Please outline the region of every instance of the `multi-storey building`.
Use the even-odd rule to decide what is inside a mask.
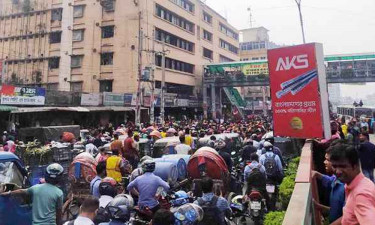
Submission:
[[[168,92],[190,95],[196,94],[201,83],[204,65],[211,62],[239,61],[239,32],[217,13],[199,0],[135,0],[131,1],[107,0],[94,1],[88,0],[0,0],[0,59],[4,60],[5,71],[2,78],[3,83],[44,86],[52,90],[86,92],[100,92],[133,93],[137,91],[137,80],[140,73],[145,68],[154,68],[155,87],[160,89],[162,77],[162,54],[165,54],[165,80]],[[150,86],[144,82],[143,90]]]

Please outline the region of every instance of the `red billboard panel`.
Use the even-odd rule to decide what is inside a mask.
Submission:
[[[324,103],[325,110],[322,110],[322,96],[319,91],[321,87],[326,87],[325,74],[321,68],[323,61],[318,63],[318,60],[323,60],[323,51],[318,51],[319,57],[317,57],[317,43],[274,49],[268,51],[268,56],[270,76],[270,81],[272,101],[272,107],[274,123],[274,134],[280,136],[286,136],[300,138],[321,138],[328,130],[322,125],[330,122],[327,121],[328,115],[323,116],[323,111],[328,114],[328,105],[327,94],[323,95],[327,103]],[[323,86],[320,86],[320,82],[323,82]]]

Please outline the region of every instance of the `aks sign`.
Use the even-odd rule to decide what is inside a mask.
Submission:
[[[302,69],[307,68],[309,67],[308,58],[307,54],[305,54],[301,55],[293,56],[291,60],[289,57],[285,57],[285,61],[281,56],[278,60],[276,68],[276,71],[289,70],[292,68],[295,69]]]

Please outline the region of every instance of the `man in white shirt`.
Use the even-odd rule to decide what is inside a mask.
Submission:
[[[186,136],[182,135],[178,137],[180,138],[179,139],[181,143],[175,146],[175,150],[177,153],[178,154],[185,154],[183,155],[189,154],[190,150],[191,152],[191,147],[188,145],[184,144],[185,142],[185,137]]]
[[[97,198],[93,197],[89,197],[87,198],[86,198],[80,208],[80,212],[77,218],[74,220],[66,222],[64,225],[95,225],[93,221],[97,213],[99,206],[99,201]]]

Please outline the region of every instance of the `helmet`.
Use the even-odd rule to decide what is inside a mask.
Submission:
[[[185,225],[189,225],[196,224],[196,222],[201,221],[203,218],[203,209],[199,206],[195,204],[191,203],[187,203],[179,207],[175,213],[174,214],[176,221],[177,224]]]
[[[142,164],[142,168],[144,172],[153,172],[155,169],[155,161],[153,160],[145,160]]]
[[[64,169],[61,165],[57,163],[54,163],[47,166],[45,173],[45,178],[48,183],[57,184],[59,181],[64,171]]]
[[[130,210],[127,205],[127,198],[120,196],[119,197],[117,196],[107,205],[106,209],[111,219],[116,220],[123,222],[129,221],[130,217]]]
[[[152,160],[152,157],[145,155],[147,156],[143,156],[140,160],[141,166],[143,163],[144,162],[147,160]]]
[[[119,198],[123,199],[120,201],[123,201],[128,208],[131,209],[134,207],[134,200],[131,195],[127,194],[120,194],[116,196],[115,199]]]
[[[176,193],[175,191],[174,197],[176,197],[172,200],[171,201],[172,206],[180,206],[189,202],[189,198],[188,194],[184,191],[177,191]]]
[[[273,147],[273,146],[270,142],[266,141],[263,143],[264,148],[267,150]]]
[[[107,177],[103,179],[99,185],[99,191],[100,195],[105,195],[113,197],[115,197],[117,193],[117,191],[115,187],[116,183],[116,180],[115,182],[111,181],[113,180],[113,178]]]

